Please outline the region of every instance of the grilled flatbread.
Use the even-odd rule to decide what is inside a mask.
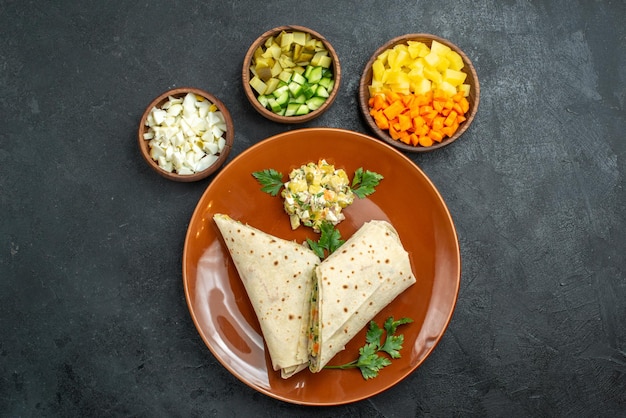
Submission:
[[[273,369],[280,370],[282,378],[287,378],[308,367],[308,349],[309,299],[312,287],[313,269],[320,263],[320,259],[308,248],[295,242],[278,238],[222,214],[215,214],[214,218],[226,245],[256,314],[271,358]]]
[[[403,247],[396,230],[387,221],[370,221],[364,225],[337,250],[315,268],[315,276],[311,300],[311,308],[309,332],[310,370],[317,373],[365,326],[384,308],[416,281],[411,269],[408,253]]]

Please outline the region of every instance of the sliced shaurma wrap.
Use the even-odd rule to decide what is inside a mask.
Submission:
[[[338,249],[315,268],[315,275],[311,298],[311,308],[309,334],[310,370],[317,373],[365,326],[384,308],[416,281],[411,269],[410,260],[407,252],[403,247],[396,230],[387,221],[371,221],[366,223]]]
[[[280,370],[282,378],[287,378],[308,367],[308,341],[307,332],[309,320],[309,298],[312,286],[313,270],[321,261],[310,249],[293,241],[288,241],[271,235],[222,214],[215,214],[214,218],[247,293],[259,322],[270,356],[274,370]]]

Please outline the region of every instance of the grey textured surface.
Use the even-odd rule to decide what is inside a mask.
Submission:
[[[41,2],[0,0],[0,353],[0,416],[361,416],[368,417],[453,416],[626,416],[626,234],[624,176],[626,113],[626,4],[622,1],[414,1],[380,2],[128,1]],[[461,290],[455,315],[439,346],[417,371],[389,391],[359,403],[329,408],[302,407],[283,403],[253,391],[226,371],[203,344],[188,314],[182,288],[181,265],[183,240],[190,215],[210,179],[193,184],[172,183],[153,174],[141,159],[135,143],[136,126],[147,102],[167,88],[187,85],[207,89],[222,99],[230,109],[236,125],[236,143],[231,158],[266,137],[294,127],[269,123],[251,110],[240,84],[240,68],[246,48],[264,30],[284,24],[302,24],[325,34],[340,55],[344,77],[341,94],[327,114],[305,125],[338,127],[369,133],[357,110],[356,91],[361,70],[371,53],[386,40],[404,33],[429,32],[454,41],[473,61],[481,81],[481,107],[472,128],[455,144],[427,155],[410,156],[433,180],[449,206],[459,233],[463,267]]]

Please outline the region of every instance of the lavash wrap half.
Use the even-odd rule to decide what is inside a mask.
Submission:
[[[282,378],[288,378],[308,367],[308,329],[310,309],[309,299],[312,286],[313,269],[320,263],[320,259],[308,248],[295,242],[282,239],[235,220],[224,214],[216,214],[213,218],[219,229],[255,312],[270,355],[273,369],[280,370]]]
[[[310,370],[317,373],[365,326],[384,308],[416,281],[412,271],[408,253],[403,247],[397,232],[388,222],[375,220],[366,223],[340,247],[315,268],[315,276],[311,300],[311,323],[309,328]]]

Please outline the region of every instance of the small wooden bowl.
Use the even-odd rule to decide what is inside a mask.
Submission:
[[[245,94],[247,98],[255,110],[266,118],[275,122],[287,124],[295,124],[309,121],[319,116],[327,110],[335,100],[339,90],[341,78],[341,70],[338,55],[328,40],[316,31],[302,26],[294,25],[286,25],[277,27],[269,30],[264,33],[253,42],[246,54],[243,61],[242,76],[242,81]],[[265,42],[269,37],[277,35],[283,31],[290,32],[299,31],[308,33],[313,37],[321,41],[324,45],[332,59],[332,68],[334,80],[334,86],[329,96],[326,100],[319,108],[305,115],[295,116],[283,116],[276,114],[262,105],[257,98],[258,94],[249,84],[252,74],[250,69],[255,50]]]
[[[469,128],[475,117],[479,106],[480,92],[479,80],[473,64],[464,52],[454,44],[447,40],[434,35],[418,33],[420,34],[407,34],[391,39],[375,51],[367,63],[361,76],[359,88],[359,106],[366,123],[378,137],[398,149],[408,152],[428,152],[445,146],[455,141]],[[470,105],[465,121],[461,123],[455,134],[451,137],[446,138],[441,142],[436,142],[431,146],[413,146],[392,138],[387,131],[379,128],[370,114],[370,108],[368,103],[370,96],[368,87],[372,81],[372,66],[377,57],[386,50],[409,41],[419,41],[424,43],[430,48],[434,39],[455,51],[462,57],[464,64],[462,71],[467,74],[465,83],[470,85],[470,92],[467,98]]]
[[[212,174],[222,166],[226,160],[231,150],[234,140],[234,125],[230,114],[223,102],[213,95],[200,89],[189,87],[182,87],[173,89],[165,92],[157,97],[149,104],[144,112],[139,125],[138,134],[138,144],[142,155],[144,159],[152,169],[162,176],[173,181],[184,182],[194,182],[205,178]],[[204,170],[188,175],[181,175],[174,172],[170,172],[160,167],[158,163],[150,157],[150,150],[149,141],[144,139],[144,135],[148,130],[146,123],[146,119],[154,107],[160,108],[170,97],[185,97],[189,92],[202,97],[214,104],[224,116],[227,128],[224,137],[226,143],[222,151],[219,153],[218,158],[214,163]]]

